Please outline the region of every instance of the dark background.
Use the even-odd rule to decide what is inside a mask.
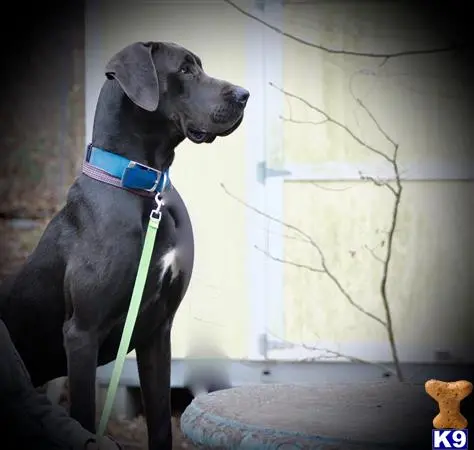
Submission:
[[[36,2],[30,5],[20,2],[11,4],[8,14],[5,6],[1,43],[2,70],[0,88],[0,144],[2,159],[0,166],[0,279],[18,266],[35,244],[46,222],[64,201],[67,188],[72,182],[81,162],[84,145],[84,5],[79,1],[58,3]]]

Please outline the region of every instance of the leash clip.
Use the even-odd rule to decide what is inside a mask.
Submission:
[[[161,192],[158,192],[155,196],[156,208],[151,211],[150,214],[150,218],[159,222],[161,219],[161,214],[162,216],[161,210],[162,204],[163,206],[163,201],[162,197]]]

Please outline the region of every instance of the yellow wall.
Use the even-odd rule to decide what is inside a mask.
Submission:
[[[399,145],[399,160],[403,173],[416,167],[466,163],[471,149],[464,137],[470,129],[467,111],[469,106],[462,95],[461,82],[450,55],[428,56],[392,59],[380,67],[382,60],[330,55],[285,38],[284,43],[284,89],[305,99],[328,113],[372,146],[391,155],[393,148],[351,96],[351,88],[367,105],[384,129]],[[414,354],[431,359],[435,350],[451,349],[457,358],[474,338],[472,323],[474,305],[471,299],[474,238],[469,218],[473,205],[474,183],[459,181],[405,181],[388,284],[396,336],[403,356]],[[380,292],[382,266],[366,247],[373,248],[379,257],[384,257],[386,246],[380,247],[391,220],[394,198],[389,190],[369,182],[353,180],[311,183],[302,181],[284,182],[284,220],[303,229],[322,247],[330,268],[357,302],[372,313],[384,318]],[[420,19],[375,2],[356,2],[344,4],[340,2],[302,2],[285,6],[285,31],[326,47],[382,52],[439,45],[436,36],[428,42],[420,37],[426,36],[426,30],[420,30]],[[364,347],[388,350],[384,328],[354,309],[327,276],[287,265],[284,272],[285,339],[296,342],[322,342],[334,348],[349,348],[364,355]],[[300,124],[284,122],[284,152],[286,164],[305,164],[316,169],[318,164],[332,164],[332,170],[321,170],[324,177],[346,168],[369,167],[374,177],[383,160],[360,145],[342,129],[332,124]],[[318,254],[310,245],[286,238],[284,258],[297,263],[320,267]],[[295,120],[320,122],[323,116],[297,100],[285,98],[284,116]],[[403,22],[403,35],[412,37],[401,40],[399,26]],[[276,357],[285,353],[276,351],[271,354]]]

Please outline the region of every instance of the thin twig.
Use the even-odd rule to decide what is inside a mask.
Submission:
[[[388,182],[377,179],[371,176],[365,175],[359,171],[360,179],[366,181],[370,181],[374,184],[379,187],[385,187],[388,189],[396,196],[397,194],[396,190],[391,186]]]
[[[364,248],[366,248],[376,260],[383,264],[385,264],[385,261],[381,258],[375,253],[374,249],[369,248],[367,245],[364,245]]]
[[[327,348],[310,345],[301,343],[297,343],[291,342],[275,334],[269,330],[266,330],[267,334],[274,338],[278,342],[286,345],[289,347],[300,347],[306,350],[313,351],[325,352],[328,356],[322,356],[318,358],[312,358],[313,360],[316,359],[329,358],[329,356],[336,358],[344,358],[352,362],[376,366],[392,374],[396,374],[393,370],[386,366],[380,363],[374,362],[356,357],[349,355],[333,350]]]
[[[422,49],[410,50],[388,53],[382,53],[362,52],[330,48],[320,44],[316,44],[298,37],[283,30],[246,11],[230,0],[223,0],[228,4],[245,16],[255,21],[285,37],[290,39],[303,45],[317,49],[329,54],[363,57],[378,58],[383,60],[379,66],[383,66],[389,59],[404,56],[425,55],[448,52],[462,48],[462,45],[453,45],[428,49]]]
[[[347,132],[354,140],[367,149],[380,156],[390,163],[392,164],[393,160],[387,155],[383,152],[373,147],[364,141],[360,138],[348,127],[332,117],[320,108],[312,104],[305,99],[295,94],[293,94],[278,86],[271,82],[269,82],[269,85],[275,88],[287,96],[295,99],[299,101],[307,106],[311,109],[318,112],[325,117],[327,121],[337,126]]]
[[[335,188],[331,187],[323,186],[318,183],[315,182],[311,182],[310,184],[315,187],[322,190],[331,191],[345,191],[353,188],[352,186],[348,186],[341,188]]]
[[[385,371],[390,373],[394,375],[397,373],[383,364],[375,362],[370,361],[356,357],[352,356],[336,351],[325,348],[316,347],[304,344],[301,346],[307,350],[314,351],[319,351],[327,353],[332,356],[338,358],[344,358],[350,360],[351,362],[355,362],[363,364],[373,365],[382,369]]]
[[[270,231],[267,232],[270,234],[277,235],[277,234],[283,237],[284,239],[296,241],[297,242],[308,243],[308,240],[305,238],[298,236],[292,236],[287,234],[283,234],[281,235],[278,233],[274,233]]]
[[[229,192],[223,183],[220,184],[225,193],[244,206],[258,214],[276,223],[278,223],[296,232],[306,238],[311,246],[317,250],[321,260],[321,266],[325,273],[337,287],[342,294],[350,304],[360,312],[374,320],[385,327],[386,323],[377,316],[368,311],[356,302],[348,292],[342,285],[338,278],[332,273],[327,265],[325,257],[319,245],[314,241],[310,235],[299,228],[291,224],[289,224],[262,211],[249,204],[233,194]]]
[[[320,273],[325,274],[326,273],[324,269],[315,268],[315,267],[308,265],[299,263],[289,260],[280,258],[273,255],[267,251],[264,250],[257,246],[254,246],[257,250],[261,252],[270,259],[280,263],[286,264],[292,266],[310,271],[311,272]]]
[[[372,113],[367,107],[363,101],[359,98],[356,98],[357,103],[361,106],[371,119],[372,120],[379,131],[386,139],[388,141],[392,144],[395,149],[398,146],[395,142],[381,126]]]
[[[324,124],[328,122],[328,119],[325,119],[321,121],[315,122],[317,121],[304,120],[300,120],[291,118],[287,118],[283,116],[280,116],[280,119],[284,122],[286,122],[298,124],[306,124],[315,125],[315,126]]]

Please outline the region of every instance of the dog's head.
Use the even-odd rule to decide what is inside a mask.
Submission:
[[[174,123],[183,135],[196,143],[211,142],[218,136],[224,136],[233,132],[241,124],[249,92],[243,88],[209,76],[204,72],[200,58],[188,50],[176,44],[160,42],[138,42],[124,48],[111,58],[105,69],[107,78],[116,80],[130,100],[139,107],[147,111],[157,113]]]

